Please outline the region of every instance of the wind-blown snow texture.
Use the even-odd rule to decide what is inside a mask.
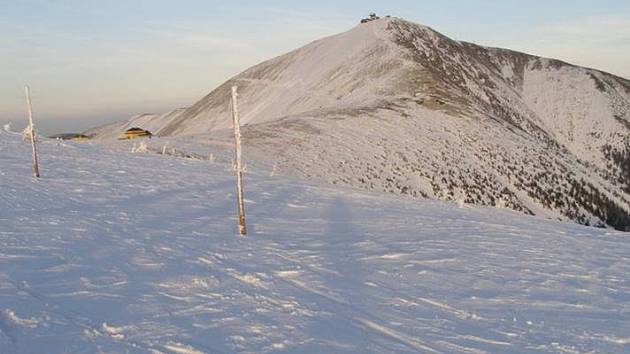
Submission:
[[[373,190],[420,197],[461,201],[478,205],[503,206],[526,213],[600,226],[606,224],[622,230],[630,226],[630,81],[603,72],[502,49],[489,48],[452,40],[427,27],[396,19],[381,19],[357,27],[349,32],[314,42],[302,48],[249,69],[218,88],[189,108],[168,114],[169,119],[152,120],[154,132],[162,136],[199,137],[205,139],[230,126],[229,95],[231,85],[240,86],[243,129],[247,153],[280,172]],[[92,131],[98,135],[120,134],[122,126],[114,125]],[[126,125],[143,125],[141,120],[133,120]]]
[[[263,353],[267,352],[332,353],[621,353],[630,351],[630,244],[627,234],[530,217],[507,210],[463,207],[448,203],[369,194],[341,188],[310,185],[261,173],[247,173],[245,183],[250,237],[236,237],[234,184],[229,165],[147,154],[131,154],[99,147],[44,140],[40,145],[43,179],[30,180],[30,146],[17,135],[0,132],[0,353]]]

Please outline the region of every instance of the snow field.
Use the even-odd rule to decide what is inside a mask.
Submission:
[[[29,145],[16,136],[0,132],[0,353],[74,352],[135,353],[230,353],[235,352],[426,353],[623,353],[630,350],[630,245],[626,234],[529,217],[510,211],[378,195],[268,176],[268,171],[249,171],[244,180],[250,237],[236,237],[234,179],[225,164],[145,154],[131,154],[96,146],[43,141],[40,147],[43,179],[31,181]]]

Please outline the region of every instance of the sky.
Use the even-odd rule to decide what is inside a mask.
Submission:
[[[0,125],[12,121],[14,129],[25,125],[26,117],[24,85],[31,86],[36,124],[46,134],[78,131],[145,112],[159,113],[190,105],[232,76],[255,64],[297,48],[314,40],[350,29],[369,13],[387,14],[427,25],[452,38],[489,46],[503,47],[595,68],[630,79],[630,0],[572,1],[461,0],[445,1],[400,0],[302,1],[274,0],[270,1],[160,0],[0,0]]]

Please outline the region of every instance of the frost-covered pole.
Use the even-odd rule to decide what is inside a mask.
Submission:
[[[241,138],[239,116],[237,100],[238,95],[236,85],[232,89],[232,113],[234,129],[235,139],[236,168],[237,186],[237,199],[238,209],[239,231],[241,235],[246,235],[247,233],[245,214],[243,194],[243,173],[241,161],[242,152],[241,151]]]
[[[27,106],[29,122],[30,133],[32,148],[33,167],[34,171],[34,177],[38,178],[40,177],[39,164],[37,150],[36,142],[36,138],[32,114],[32,107],[30,94],[30,90],[28,86],[25,86],[25,93],[27,102]]]

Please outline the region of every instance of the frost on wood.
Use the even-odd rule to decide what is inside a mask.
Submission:
[[[147,153],[149,152],[148,145],[146,142],[147,141],[142,141],[137,144],[135,143],[133,144],[131,152],[134,153]]]
[[[21,135],[23,141],[29,141],[30,143],[31,137],[31,129],[29,125],[22,130]]]
[[[27,104],[27,108],[29,123],[28,128],[28,135],[31,143],[32,151],[33,170],[33,174],[35,178],[40,178],[40,170],[38,153],[37,148],[37,137],[34,124],[33,117],[32,103],[31,100],[30,89],[27,85],[25,88],[25,93]],[[24,138],[24,132],[23,135]]]
[[[243,174],[244,172],[242,164],[241,132],[238,104],[238,88],[235,86],[232,87],[231,104],[235,144],[235,161],[236,165],[235,167],[237,183],[236,187],[238,216],[239,232],[242,236],[247,234],[245,210],[244,206],[243,185]]]

